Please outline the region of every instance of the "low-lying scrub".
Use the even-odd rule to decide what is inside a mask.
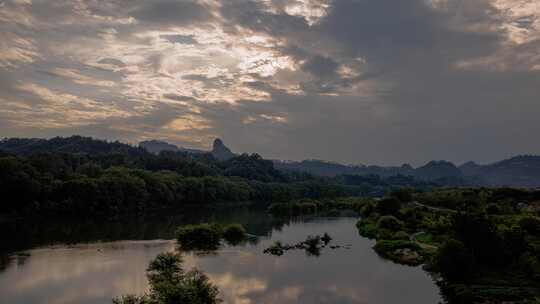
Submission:
[[[380,240],[375,244],[374,249],[379,255],[400,264],[415,266],[422,264],[424,260],[423,254],[423,250],[417,243],[406,240]]]
[[[346,246],[338,245],[330,245],[332,238],[328,233],[324,233],[322,236],[318,235],[313,236],[309,236],[303,241],[299,242],[295,244],[285,244],[280,241],[277,241],[263,251],[265,254],[269,254],[277,256],[283,255],[286,251],[293,250],[305,250],[306,254],[312,256],[319,256],[323,248],[329,247],[330,249],[334,249],[343,248],[347,249],[351,248],[347,245]]]
[[[247,233],[245,229],[242,225],[238,224],[231,224],[224,226],[222,229],[222,235],[224,240],[228,243],[232,245],[236,245],[240,243],[246,239],[247,235]]]
[[[176,232],[176,237],[179,244],[183,250],[214,250],[220,247],[221,239],[232,245],[236,245],[247,239],[247,233],[244,227],[239,224],[231,224],[223,226],[218,224],[199,224],[197,225],[189,225],[178,228]]]
[[[197,225],[189,225],[179,228],[176,232],[176,237],[179,244],[181,245],[182,249],[190,250],[191,249],[215,249],[219,246],[222,235],[222,229],[219,225],[213,224],[201,224]]]

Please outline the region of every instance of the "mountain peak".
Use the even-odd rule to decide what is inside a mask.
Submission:
[[[216,138],[213,143],[212,155],[217,159],[221,161],[224,161],[234,157],[235,155],[223,142],[220,138]]]
[[[225,147],[225,146],[223,142],[220,138],[216,138],[213,143],[213,149],[219,149],[221,147]]]

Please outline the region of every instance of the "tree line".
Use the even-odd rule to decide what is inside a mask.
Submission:
[[[0,194],[2,198],[0,214],[24,215],[45,213],[83,215],[112,215],[144,212],[150,210],[180,207],[186,205],[226,202],[260,201],[265,202],[283,202],[303,198],[327,198],[356,195],[369,196],[380,195],[397,187],[418,185],[415,181],[405,177],[382,178],[371,176],[364,177],[340,176],[333,178],[316,177],[306,173],[276,170],[272,161],[264,159],[258,154],[243,154],[226,161],[218,161],[209,153],[196,153],[164,151],[156,155],[139,148],[117,142],[107,142],[86,137],[74,136],[69,138],[37,139],[7,139],[0,141]]]

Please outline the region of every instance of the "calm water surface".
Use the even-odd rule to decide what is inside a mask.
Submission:
[[[285,223],[273,222],[266,217],[259,221],[250,220],[251,212],[235,219],[247,226],[250,233],[261,235],[258,241],[238,246],[225,246],[213,254],[184,253],[185,268],[196,267],[204,271],[219,288],[221,297],[225,303],[381,303],[395,303],[434,304],[440,301],[439,291],[429,276],[419,268],[402,266],[380,259],[372,249],[373,242],[359,236],[355,227],[356,218],[314,218]],[[111,303],[111,298],[129,293],[142,294],[148,289],[145,273],[148,262],[161,252],[176,250],[176,243],[170,240],[158,239],[159,233],[150,234],[140,240],[130,241],[123,240],[99,242],[93,241],[68,245],[55,244],[27,250],[5,259],[0,272],[0,304],[26,304]],[[351,244],[351,249],[323,249],[320,256],[308,256],[302,251],[290,251],[279,257],[266,255],[261,252],[276,240],[292,243],[304,240],[308,235],[320,234],[327,232],[334,238],[333,243],[342,245]]]

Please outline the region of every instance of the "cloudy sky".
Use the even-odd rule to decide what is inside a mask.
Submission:
[[[207,148],[215,137],[220,137],[236,152],[258,152],[267,157],[286,159],[316,158],[350,163],[395,164],[406,162],[417,165],[432,159],[447,159],[459,163],[470,159],[485,163],[517,154],[540,154],[540,0],[154,0],[0,0],[0,137],[47,137],[79,134],[134,143],[147,139],[161,139],[186,147]]]

